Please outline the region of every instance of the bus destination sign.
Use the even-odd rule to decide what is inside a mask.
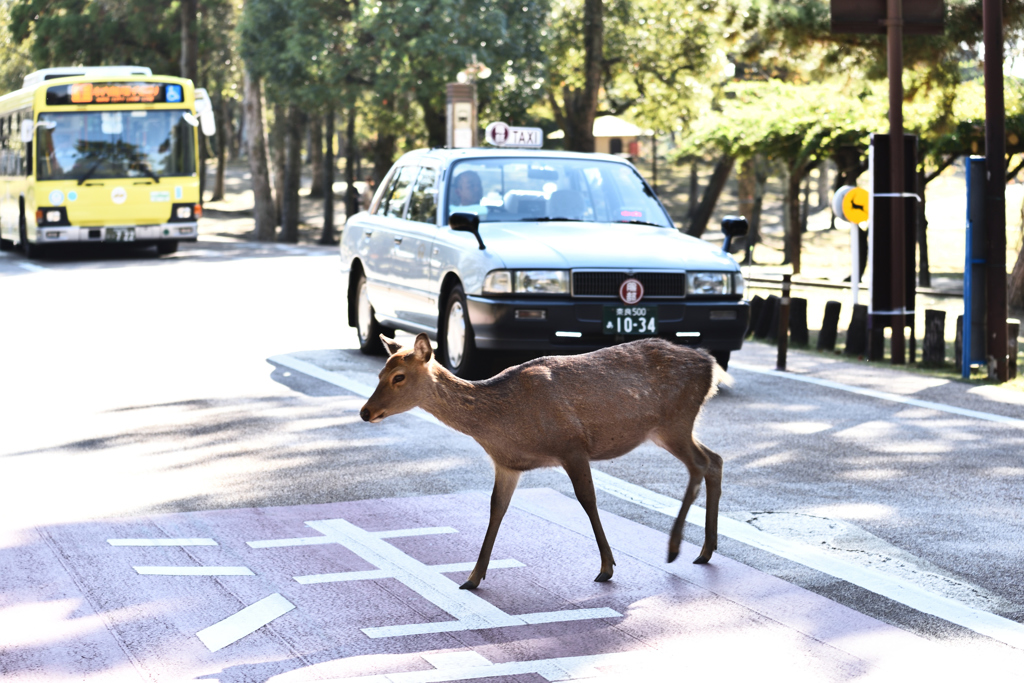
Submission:
[[[105,83],[80,83],[52,86],[47,89],[46,98],[46,105],[74,105],[140,103],[179,103],[183,101],[182,86],[178,84],[107,82]]]

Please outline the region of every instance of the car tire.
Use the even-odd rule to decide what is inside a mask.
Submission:
[[[42,247],[32,243],[28,240],[27,233],[27,224],[23,210],[19,217],[19,236],[22,252],[25,257],[29,259],[38,259],[42,254]]]
[[[728,366],[731,354],[730,350],[710,351],[720,367],[724,370],[728,370]]]
[[[442,365],[458,377],[465,379],[474,379],[479,368],[482,354],[476,347],[473,333],[468,314],[467,300],[462,285],[455,285],[450,292],[438,328],[440,332],[438,336],[438,358]]]
[[[178,249],[178,241],[174,240],[169,240],[165,241],[161,241],[156,244],[156,250],[158,255],[167,255],[175,253]]]
[[[366,276],[361,274],[351,293],[355,298],[354,302],[357,335],[359,343],[359,349],[363,354],[376,356],[385,355],[386,350],[379,337],[383,334],[389,337],[393,337],[395,333],[393,329],[385,327],[377,321],[372,305],[369,303]]]

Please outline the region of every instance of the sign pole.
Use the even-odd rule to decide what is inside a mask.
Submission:
[[[905,319],[906,301],[905,278],[905,261],[904,182],[904,138],[902,108],[903,100],[902,74],[903,68],[902,42],[903,26],[902,0],[888,0],[887,35],[888,39],[888,58],[890,145],[890,191],[893,195],[891,203],[891,256],[892,308],[894,312],[891,318],[891,364],[905,364]]]
[[[983,0],[983,36],[985,49],[984,76],[986,104],[985,148],[986,183],[985,210],[986,231],[988,243],[986,256],[987,276],[987,334],[986,355],[996,361],[995,376],[999,382],[1009,381],[1007,317],[1005,194],[1006,178],[1005,155],[1005,110],[1003,90],[1003,52],[1002,5],[1000,0]]]

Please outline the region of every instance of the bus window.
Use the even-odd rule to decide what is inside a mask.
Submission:
[[[39,180],[98,178],[189,176],[195,175],[194,130],[183,118],[183,110],[126,111],[108,112],[46,112],[40,115],[39,122],[53,125],[39,126],[37,130],[38,150],[36,156]]]

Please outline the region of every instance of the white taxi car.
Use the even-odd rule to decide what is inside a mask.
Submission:
[[[656,196],[631,163],[610,155],[531,150],[473,148],[419,150],[401,156],[382,183],[367,210],[349,218],[339,248],[348,300],[348,323],[355,328],[364,353],[383,352],[378,336],[399,329],[436,339],[439,361],[459,376],[471,376],[483,352],[507,350],[552,353],[581,352],[645,336],[659,336],[676,342],[706,348],[726,367],[731,351],[741,347],[750,311],[742,297],[744,283],[738,264],[722,249],[678,231]]]

